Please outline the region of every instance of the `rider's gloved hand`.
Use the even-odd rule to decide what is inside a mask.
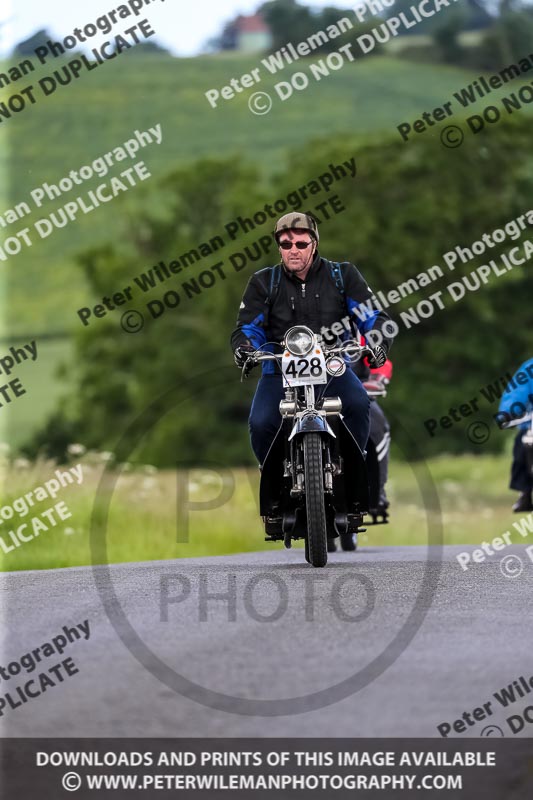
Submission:
[[[234,360],[237,367],[242,368],[255,349],[250,343],[241,345],[235,349],[234,354]]]
[[[377,368],[381,367],[386,363],[387,359],[387,351],[379,345],[373,348],[373,356],[368,356],[368,363],[371,368]]]

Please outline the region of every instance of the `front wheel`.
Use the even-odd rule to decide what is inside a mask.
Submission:
[[[327,562],[327,550],[326,519],[324,495],[322,455],[322,443],[319,433],[309,433],[304,436],[303,445],[305,483],[307,522],[306,557],[308,561],[315,567],[324,567]]]

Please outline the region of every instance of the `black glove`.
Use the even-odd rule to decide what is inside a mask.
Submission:
[[[234,360],[237,367],[242,368],[255,349],[250,343],[244,344],[237,347],[234,352]]]
[[[381,367],[386,363],[387,359],[387,351],[383,347],[379,345],[373,348],[373,356],[368,356],[368,361],[371,368],[377,368]]]

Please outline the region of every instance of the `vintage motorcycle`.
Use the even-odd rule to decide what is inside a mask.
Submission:
[[[324,567],[327,562],[327,539],[360,532],[363,518],[369,507],[368,483],[364,455],[342,419],[342,404],[340,398],[324,396],[330,380],[345,373],[349,363],[373,354],[372,350],[351,339],[331,347],[324,346],[310,328],[296,325],[288,330],[281,345],[284,350],[278,354],[259,349],[252,353],[242,368],[243,378],[258,364],[266,360],[277,360],[283,376],[286,397],[280,401],[281,424],[262,466],[260,486],[260,512],[265,525],[266,541],[283,540],[286,548],[291,548],[293,540],[304,538],[306,561],[315,567]]]

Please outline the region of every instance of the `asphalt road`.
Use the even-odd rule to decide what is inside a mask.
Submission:
[[[90,638],[70,642],[62,655],[45,656],[34,672],[0,680],[1,696],[68,657],[80,672],[57,679],[42,694],[17,707],[3,706],[2,736],[106,737],[174,736],[305,736],[438,737],[437,725],[452,721],[490,701],[490,713],[453,736],[477,736],[491,724],[512,736],[506,718],[533,704],[533,690],[505,710],[492,695],[521,676],[533,677],[533,618],[531,611],[533,564],[524,547],[513,546],[463,572],[456,558],[458,552],[475,548],[446,547],[443,551],[421,547],[362,548],[357,554],[335,553],[325,570],[314,570],[304,563],[303,550],[272,551],[234,556],[63,570],[4,574],[0,582],[4,621],[8,623],[0,663],[4,667],[60,635],[63,627],[89,621]],[[501,557],[512,554],[522,559],[506,565],[513,577],[502,574]],[[533,736],[533,724],[527,724],[518,735]]]

